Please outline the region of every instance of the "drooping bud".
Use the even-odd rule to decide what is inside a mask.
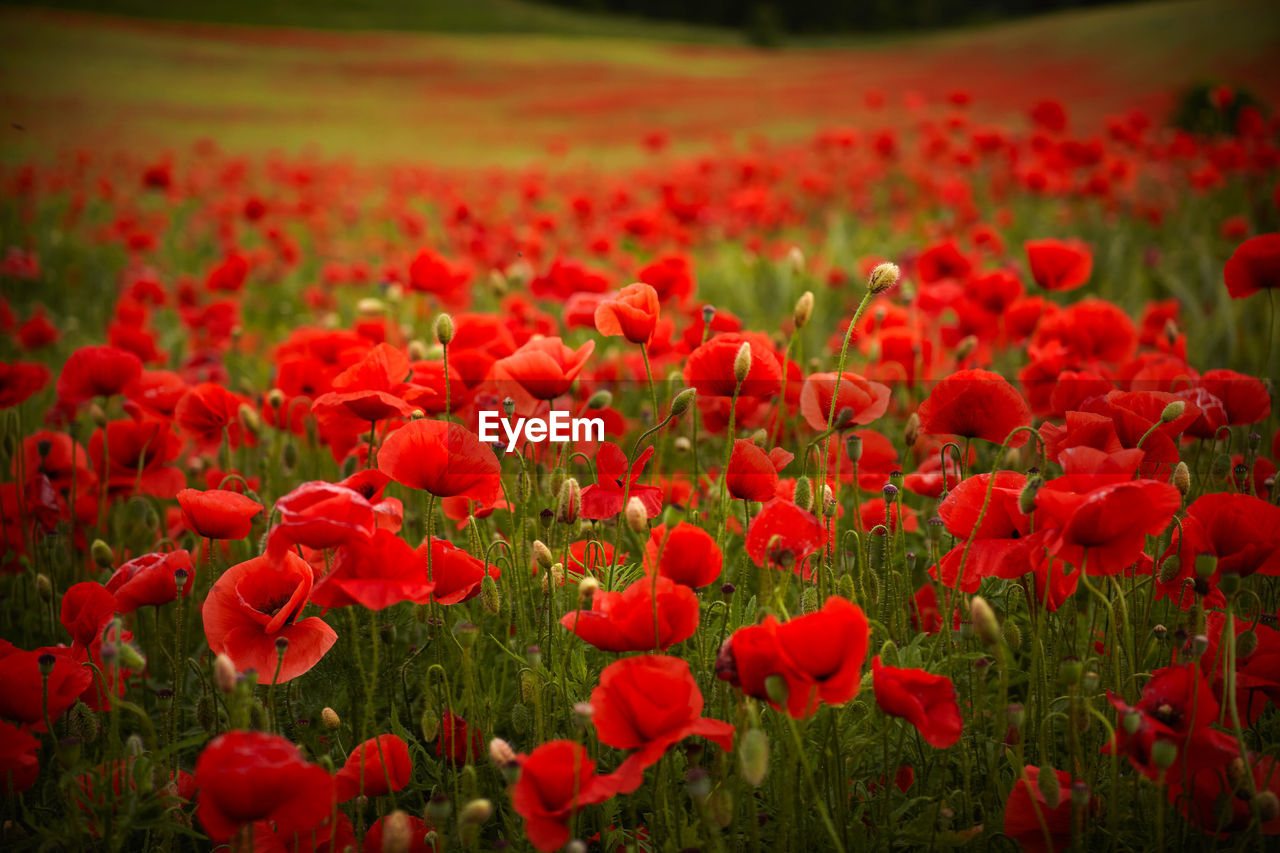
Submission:
[[[440,715],[436,709],[428,705],[423,711],[419,721],[419,727],[425,742],[430,742],[435,740],[439,734],[441,719]]]
[[[1035,511],[1037,495],[1044,482],[1043,477],[1038,473],[1027,478],[1023,488],[1020,492],[1018,501],[1019,511],[1025,515],[1030,515]]]
[[[1039,790],[1044,798],[1046,807],[1051,810],[1057,808],[1061,801],[1061,791],[1057,775],[1051,767],[1041,766],[1037,781]]]
[[[744,735],[739,746],[739,755],[740,769],[744,780],[754,787],[759,787],[767,775],[769,764],[769,746],[767,734],[762,729],[752,728]]]
[[[1259,639],[1257,633],[1251,629],[1243,632],[1236,637],[1236,652],[1237,658],[1247,657],[1253,654],[1257,650],[1259,643]]]
[[[84,702],[78,700],[68,713],[67,720],[69,733],[84,743],[91,743],[98,737],[101,727],[97,717]]]
[[[797,330],[803,328],[811,318],[814,307],[814,294],[810,291],[805,291],[799,298],[796,303],[793,313],[793,318]]]
[[[501,608],[501,595],[497,584],[492,575],[486,574],[481,583],[481,602],[484,612],[490,615],[497,615]]]
[[[734,359],[733,368],[735,381],[740,384],[745,381],[750,371],[752,360],[751,346],[749,342],[744,342],[739,349]]]
[[[111,547],[103,540],[99,538],[94,540],[91,546],[91,556],[95,565],[103,569],[112,567],[114,560],[114,556]]]
[[[1181,570],[1181,558],[1175,553],[1166,558],[1162,563],[1159,570],[1159,581],[1166,584],[1171,582],[1177,577]]]
[[[248,434],[254,437],[258,437],[261,433],[261,419],[257,410],[253,407],[246,403],[242,403],[239,407],[238,412],[238,420],[243,430]]]
[[[1175,400],[1166,405],[1161,414],[1161,422],[1166,424],[1175,421],[1184,414],[1186,407],[1186,402],[1182,400]]]
[[[918,413],[913,411],[907,421],[904,430],[904,438],[905,446],[909,449],[913,447],[917,443],[919,436],[921,427],[920,420]]]
[[[446,346],[453,340],[454,334],[454,323],[451,316],[447,313],[441,313],[437,318],[435,324],[435,335],[436,339],[441,345]]]
[[[879,294],[893,287],[899,280],[901,273],[899,267],[892,263],[882,263],[872,270],[867,281],[867,289],[873,294]]]
[[[595,392],[588,400],[586,407],[591,410],[597,410],[607,408],[612,404],[613,396],[611,392],[607,389],[602,389]]]
[[[693,388],[685,388],[674,397],[671,404],[670,413],[672,417],[677,417],[684,413],[692,404],[696,395],[696,390]]]

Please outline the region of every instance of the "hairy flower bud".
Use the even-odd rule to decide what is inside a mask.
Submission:
[[[752,360],[752,354],[749,342],[744,342],[739,349],[734,359],[733,368],[735,380],[739,385],[745,381],[750,371]]]
[[[441,719],[439,712],[434,707],[426,706],[420,716],[419,727],[425,742],[430,742],[435,740],[439,734]]]
[[[396,809],[387,814],[382,821],[382,836],[381,853],[409,853],[413,845],[413,832],[410,817],[406,812]]]
[[[796,302],[793,314],[793,318],[797,330],[803,328],[808,322],[812,315],[814,307],[814,294],[810,291],[804,291]]]
[[[740,743],[738,752],[741,772],[744,780],[754,787],[759,787],[767,775],[769,763],[769,746],[767,734],[762,729],[754,728],[747,731]]]
[[[330,707],[324,707],[321,712],[321,721],[324,728],[328,731],[335,731],[341,727],[341,721],[339,715]]]
[[[1172,479],[1172,483],[1182,496],[1185,498],[1191,490],[1191,477],[1189,468],[1184,461],[1179,461],[1173,472]]]
[[[1184,414],[1186,407],[1186,402],[1182,400],[1175,400],[1166,405],[1161,414],[1161,422],[1166,424],[1175,421]]]
[[[453,340],[454,334],[454,323],[452,317],[447,313],[441,313],[436,320],[434,330],[436,339],[441,345],[446,346]]]
[[[222,694],[231,694],[235,689],[237,681],[237,672],[233,663],[226,654],[221,653],[216,656],[213,666],[213,679],[216,686]]]
[[[592,394],[588,400],[586,405],[587,409],[596,410],[603,409],[611,406],[613,399],[612,393],[607,389],[601,389]]]
[[[797,479],[794,495],[794,504],[801,509],[808,511],[812,508],[813,502],[813,492],[811,480],[806,476],[802,476]]]
[[[484,612],[490,615],[497,615],[501,608],[501,595],[496,582],[491,575],[486,574],[482,581],[480,598]]]
[[[94,540],[91,545],[91,556],[95,565],[103,569],[112,567],[114,560],[114,556],[111,547],[103,540],[99,538]]]
[[[1042,766],[1038,776],[1038,788],[1045,800],[1045,804],[1050,810],[1055,809],[1060,805],[1061,797],[1061,792],[1057,775],[1051,767]]]
[[[867,281],[867,289],[873,294],[879,294],[893,287],[899,280],[901,273],[899,267],[892,263],[882,263],[872,270]]]
[[[676,417],[684,413],[692,404],[696,395],[696,390],[692,388],[685,388],[678,393],[672,400],[670,411],[671,417]]]
[[[975,630],[982,641],[989,646],[995,646],[1001,642],[1001,632],[998,620],[993,610],[983,597],[975,595],[970,602],[970,615]]]
[[[648,526],[648,519],[647,510],[643,502],[639,497],[631,496],[628,501],[624,511],[624,515],[628,528],[638,534],[645,532]]]
[[[920,419],[917,412],[913,411],[907,421],[904,430],[904,443],[907,448],[914,447],[918,440],[921,428]]]

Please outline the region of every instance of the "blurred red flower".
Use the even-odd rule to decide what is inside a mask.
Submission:
[[[692,590],[665,577],[639,579],[620,592],[599,591],[593,596],[591,609],[567,612],[560,620],[561,625],[598,649],[615,652],[663,650],[692,636],[699,623],[700,615],[699,600]]]
[[[385,440],[378,452],[378,468],[393,480],[411,488],[422,489],[438,497],[465,496],[486,505],[495,503],[501,495],[500,464],[492,449],[480,442],[476,435],[459,424],[429,419],[418,419],[392,432]]]
[[[189,529],[205,539],[238,540],[246,538],[250,534],[254,517],[265,508],[252,499],[233,491],[218,489],[203,491],[188,488],[178,492],[177,498],[182,510],[183,523]]]
[[[917,668],[896,668],[882,665],[878,654],[872,661],[873,685],[877,705],[887,714],[905,719],[915,727],[927,743],[937,748],[946,748],[956,743],[961,736],[963,725],[954,687],[950,679],[944,676],[932,674]]]
[[[334,776],[334,794],[337,802],[342,803],[360,795],[375,797],[403,789],[412,776],[412,763],[408,748],[404,741],[394,734],[384,734],[366,741],[352,751],[343,766]]]

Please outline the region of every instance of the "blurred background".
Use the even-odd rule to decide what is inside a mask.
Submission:
[[[762,140],[799,139],[824,126],[894,127],[924,105],[959,99],[977,121],[1003,122],[1046,95],[1062,99],[1078,129],[1101,128],[1103,118],[1134,107],[1173,118],[1191,88],[1227,84],[1246,98],[1274,104],[1280,94],[1280,4],[1270,0],[1196,0],[1108,5],[1072,0],[872,0],[863,3],[828,0],[678,2],[674,0],[364,0],[185,0],[58,0],[0,4],[0,101],[4,162],[15,162],[82,145],[140,153],[183,149],[213,138],[223,151],[315,153],[373,163],[428,162],[449,166],[516,166],[550,159],[606,166],[632,164],[664,152],[692,152]]]

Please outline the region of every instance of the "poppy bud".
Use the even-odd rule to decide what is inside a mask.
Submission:
[[[493,803],[487,799],[476,799],[469,802],[464,806],[459,815],[459,824],[479,825],[489,820],[493,812]]]
[[[412,827],[409,816],[406,812],[397,809],[387,814],[382,821],[382,834],[381,853],[409,853],[413,846]]]
[[[224,694],[230,694],[235,690],[237,679],[237,672],[233,663],[227,655],[221,653],[216,656],[213,666],[213,680],[218,690]]]
[[[1057,775],[1051,767],[1043,766],[1040,770],[1037,781],[1039,790],[1044,798],[1046,806],[1051,810],[1060,806],[1061,792]]]
[[[430,822],[434,824],[439,824],[444,822],[448,818],[452,811],[452,803],[446,795],[442,794],[435,794],[428,801],[426,808],[426,814]]]
[[[842,407],[835,415],[832,425],[834,429],[842,429],[848,426],[853,420],[855,413],[851,407]]]
[[[867,289],[873,294],[879,294],[891,288],[898,282],[901,273],[899,267],[892,263],[882,263],[872,270],[867,281]]]
[[[35,586],[38,597],[43,601],[47,602],[52,599],[53,595],[52,583],[48,576],[43,573],[38,573],[36,577]]]
[[[702,315],[704,323],[704,326],[709,326],[714,318],[716,311],[715,307],[709,304],[702,307]]]
[[[600,582],[595,578],[590,576],[586,576],[579,582],[578,589],[578,596],[581,609],[589,609],[591,601],[600,588]]]
[[[1166,405],[1161,414],[1161,422],[1166,424],[1175,421],[1184,414],[1186,407],[1186,402],[1182,400],[1175,400]]]
[[[277,387],[271,389],[266,393],[265,398],[266,403],[273,411],[278,411],[285,401],[286,397],[284,391]]]
[[[1134,710],[1130,710],[1124,714],[1122,721],[1122,725],[1125,732],[1129,735],[1133,735],[1138,732],[1142,724],[1143,716],[1141,712]]]
[[[454,323],[451,317],[448,313],[442,313],[437,317],[434,328],[436,340],[443,346],[447,346],[452,340],[454,336]]]
[[[749,342],[744,342],[739,349],[734,359],[733,368],[735,380],[739,385],[746,379],[750,371],[752,360],[752,354]]]
[[[481,583],[481,602],[483,611],[490,615],[496,615],[500,612],[501,602],[500,592],[496,583],[491,575],[486,574]]]
[[[786,680],[783,676],[776,674],[768,676],[765,680],[765,686],[769,699],[777,705],[785,705],[789,695],[789,688]]]
[[[536,668],[541,665],[541,649],[536,645],[529,645],[526,650],[526,660],[530,666]],[[529,674],[532,679],[532,673],[529,673]]]
[[[330,707],[324,707],[321,713],[321,721],[324,728],[328,731],[335,731],[339,729],[341,725],[341,721],[339,715]]]
[[[544,569],[549,569],[554,562],[553,556],[550,550],[542,540],[534,540],[532,547],[533,554],[538,565]]]
[[[126,739],[124,744],[125,750],[129,756],[136,758],[142,755],[146,752],[145,744],[141,736],[135,733],[131,735]]]
[[[1222,574],[1219,581],[1219,590],[1229,599],[1233,598],[1238,593],[1240,585],[1240,575],[1234,572],[1227,572]]]
[[[670,411],[671,417],[677,417],[684,413],[692,404],[696,395],[696,390],[693,388],[685,388],[678,393],[672,400]],[[735,376],[736,374],[736,362],[735,360]]]
[[[803,328],[811,318],[814,307],[814,294],[810,291],[805,291],[799,298],[796,303],[793,313],[793,318],[797,329]]]
[[[552,584],[558,587],[563,585],[565,580],[565,572],[563,564],[557,563],[550,568],[548,575],[544,575],[542,579],[544,593],[548,593]]]
[[[411,361],[419,361],[428,360],[429,350],[425,342],[419,339],[410,340],[407,346],[407,355]]]
[[[855,433],[851,433],[846,439],[846,451],[850,460],[855,464],[861,459],[863,448],[863,443],[862,438]]]
[[[968,335],[959,342],[955,349],[955,356],[958,361],[962,361],[969,356],[976,347],[978,342],[977,336],[972,335]]]
[[[517,703],[512,707],[511,718],[512,727],[516,734],[523,735],[529,731],[532,723],[532,716],[528,706],[522,703]]]
[[[1237,657],[1247,657],[1252,654],[1257,650],[1259,643],[1258,635],[1252,629],[1241,633],[1236,638],[1236,653]]]
[[[1184,461],[1179,461],[1173,472],[1172,479],[1172,483],[1182,496],[1185,498],[1190,491],[1191,487],[1191,478],[1189,468]]]
[[[686,454],[691,450],[692,445],[689,439],[684,436],[678,436],[674,442],[674,448],[677,453],[682,454]]]
[[[1166,770],[1173,765],[1177,758],[1178,750],[1176,743],[1166,740],[1156,740],[1151,746],[1150,754],[1153,764],[1161,770]]]
[[[114,557],[111,547],[106,542],[101,539],[95,539],[91,545],[91,556],[95,564],[100,568],[109,568],[113,565]]]
[[[199,725],[208,733],[212,732],[217,721],[217,710],[216,703],[212,695],[206,693],[198,701],[196,707],[196,718]]]
[[[90,743],[96,740],[101,728],[97,717],[83,701],[78,700],[69,712],[67,719],[69,733],[83,742]]]
[[[970,614],[973,625],[980,639],[989,646],[996,646],[1001,640],[1001,632],[999,622],[993,610],[982,596],[974,596],[970,602]]]
[[[769,761],[769,746],[767,734],[762,729],[754,728],[746,732],[741,741],[738,752],[741,772],[744,780],[754,787],[759,787],[767,776]]]
[[[1261,823],[1268,823],[1280,816],[1280,799],[1274,791],[1264,789],[1254,796],[1253,803]]]
[[[567,478],[560,488],[557,502],[556,519],[562,523],[571,524],[577,520],[580,506],[581,487],[575,478]]]
[[[456,624],[453,629],[453,633],[458,643],[464,650],[472,648],[478,639],[479,631],[478,627],[474,623],[467,621],[463,621]]]
[[[435,741],[439,733],[441,718],[439,713],[431,705],[424,708],[418,723],[425,742]]]
[[[293,471],[296,467],[298,460],[298,452],[296,446],[292,443],[286,443],[283,448],[282,455],[283,468],[286,473]]]
[[[371,297],[367,297],[358,301],[356,307],[357,313],[362,317],[369,318],[376,317],[386,312],[386,306],[384,302],[376,298]]]
[[[1079,684],[1084,674],[1084,670],[1083,663],[1077,659],[1072,658],[1068,658],[1061,663],[1060,672],[1060,679],[1064,685],[1071,686]]]
[[[638,534],[643,533],[647,528],[648,517],[646,507],[641,499],[633,496],[629,498],[624,514],[627,525],[634,532]]]
[[[1159,579],[1161,583],[1170,583],[1176,578],[1181,570],[1181,560],[1177,554],[1172,554],[1164,560],[1159,570]]]
[[[1012,621],[1006,621],[1002,627],[1003,638],[1007,646],[1011,649],[1015,651],[1020,648],[1022,637],[1021,631],[1017,624]]]
[[[613,401],[613,395],[608,389],[602,389],[595,392],[587,401],[586,408],[593,410],[603,409],[609,407]]]
[[[119,646],[118,659],[121,666],[131,670],[140,671],[144,669],[146,665],[146,659],[131,643],[121,643]]]
[[[808,511],[812,508],[813,494],[811,481],[807,476],[803,476],[797,479],[794,496],[794,504],[801,509]]]
[[[107,417],[105,411],[96,402],[90,406],[89,410],[90,416],[94,424],[100,429],[105,428],[107,421]]]
[[[1036,499],[1038,492],[1043,485],[1043,477],[1037,474],[1027,478],[1023,488],[1020,493],[1018,502],[1019,510],[1023,515],[1031,515],[1036,507]]]
[[[837,508],[837,502],[835,498],[834,493],[830,485],[824,483],[822,491],[822,506],[823,514],[828,517],[835,515]]]
[[[564,847],[564,853],[588,853],[589,848],[581,839],[573,839]]]
[[[1203,634],[1199,634],[1192,637],[1187,652],[1188,656],[1193,659],[1199,659],[1207,650],[1209,641],[1207,636]]]
[[[242,403],[239,407],[238,412],[238,420],[243,430],[250,435],[256,437],[260,435],[261,431],[261,420],[256,409],[246,403]]]
[[[855,596],[853,579],[851,575],[847,574],[840,577],[837,583],[837,594],[841,597],[846,599],[853,600]]]
[[[904,431],[904,439],[905,445],[908,449],[914,446],[918,440],[921,427],[918,413],[912,412],[907,421]]]

